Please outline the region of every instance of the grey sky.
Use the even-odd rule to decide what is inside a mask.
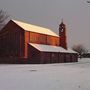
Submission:
[[[22,21],[37,25],[48,28],[52,29],[54,32],[58,33],[58,26],[61,21],[62,17],[64,20],[64,22],[67,26],[68,45],[71,46],[75,44],[83,44],[88,48],[90,48],[90,17],[90,4],[86,3],[86,0],[1,0],[0,3],[0,9],[3,9],[9,13],[13,19],[21,20]]]

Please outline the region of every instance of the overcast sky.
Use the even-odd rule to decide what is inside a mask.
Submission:
[[[62,18],[63,18],[65,25],[66,23],[67,30],[68,46],[73,46],[75,44],[82,44],[88,48],[89,50],[90,48],[90,4],[85,2],[87,1],[85,0],[0,0],[0,9],[4,9],[11,17],[11,18],[33,24],[48,28],[57,33],[58,35],[58,27],[60,23]]]

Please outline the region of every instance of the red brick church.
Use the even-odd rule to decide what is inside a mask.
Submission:
[[[58,35],[49,29],[38,26],[33,25],[18,21],[14,20],[10,20],[0,32],[0,63],[37,63],[41,64],[50,63],[56,63],[73,62],[77,62],[78,60],[78,58],[77,53],[67,47],[66,27],[66,26],[63,22],[63,20],[59,26],[59,35]]]

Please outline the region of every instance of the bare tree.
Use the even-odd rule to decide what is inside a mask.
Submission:
[[[83,45],[79,44],[78,45],[74,45],[72,48],[73,50],[77,52],[80,58],[82,58],[82,55],[86,53],[88,53],[88,51]]]
[[[3,28],[6,23],[6,22],[9,17],[10,16],[6,14],[8,13],[4,12],[6,11],[0,10],[0,30]]]

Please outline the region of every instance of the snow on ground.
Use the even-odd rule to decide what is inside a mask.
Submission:
[[[82,59],[80,60],[78,61],[80,62],[72,63],[66,63],[50,64],[34,64],[36,65],[28,64],[20,64],[22,65],[18,64],[1,64],[0,67],[0,90],[90,90],[90,59]]]

